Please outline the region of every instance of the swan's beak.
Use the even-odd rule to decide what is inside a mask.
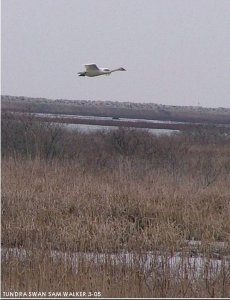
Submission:
[[[119,69],[122,71],[126,71],[126,69],[122,68]]]
[[[85,73],[84,72],[80,72],[79,71],[78,76],[85,76]]]

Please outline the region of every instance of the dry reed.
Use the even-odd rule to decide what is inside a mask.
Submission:
[[[229,255],[230,233],[230,194],[229,189],[230,177],[229,142],[218,141],[214,146],[210,143],[205,144],[190,137],[166,137],[158,138],[134,131],[120,131],[109,134],[82,135],[76,132],[77,149],[66,149],[48,159],[38,147],[33,155],[29,155],[31,140],[27,140],[27,153],[18,150],[10,144],[2,146],[10,152],[5,152],[2,161],[2,248],[7,249],[26,249],[27,254],[23,259],[16,255],[2,255],[2,291],[18,290],[29,291],[100,291],[103,297],[226,297],[230,295],[230,275],[229,264],[222,268],[218,276],[210,277],[208,273],[199,279],[182,277],[178,279],[171,276],[169,267],[162,262],[162,272],[157,273],[155,266],[148,274],[139,268],[140,262],[148,251],[156,251],[166,257],[180,251],[184,260],[194,254],[184,241],[194,239],[202,242],[199,252],[210,259],[217,254],[210,245],[214,242],[221,241],[225,243],[224,249],[218,250],[218,259]],[[77,268],[63,259],[55,260],[50,256],[51,251],[58,251],[62,253],[105,253],[109,260],[101,265],[88,261],[82,256]],[[110,260],[110,254],[123,252],[136,253],[136,258],[131,268],[124,264],[113,265]],[[96,147],[82,149],[91,142]],[[61,141],[56,144],[60,149]]]

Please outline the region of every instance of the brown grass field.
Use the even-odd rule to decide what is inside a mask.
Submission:
[[[229,259],[230,244],[230,142],[227,135],[218,134],[218,130],[213,132],[185,133],[169,136],[155,136],[147,132],[121,128],[113,132],[102,132],[85,134],[78,132],[68,132],[59,127],[37,122],[33,118],[19,121],[9,118],[2,119],[2,250],[2,292],[17,291],[28,292],[32,291],[55,292],[92,291],[96,296],[109,297],[179,297],[230,297],[230,274],[229,263],[222,264],[218,274],[208,268],[199,276],[188,276],[188,270],[184,270],[183,276],[174,277],[166,258],[177,252],[181,253],[182,260],[201,255],[209,260],[218,258],[219,262]],[[149,250],[163,256],[161,263],[153,260],[150,271],[143,270],[140,266]],[[133,253],[134,260],[131,265],[125,261],[113,265],[111,255],[122,252]],[[106,261],[98,263],[85,257],[84,253],[90,253],[96,256],[103,253]],[[197,253],[189,247],[185,240],[202,241]],[[79,252],[78,261],[74,265],[72,260],[51,253],[68,254],[70,258]],[[220,249],[214,249],[215,242],[223,242],[225,246]],[[16,255],[10,249],[20,250]]]

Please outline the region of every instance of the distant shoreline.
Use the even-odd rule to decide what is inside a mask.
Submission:
[[[113,124],[117,121],[117,122],[121,123],[120,118],[153,120],[168,121],[194,123],[200,123],[217,125],[218,124],[230,124],[230,108],[207,108],[191,106],[169,106],[151,103],[139,103],[123,102],[79,100],[53,100],[42,98],[19,97],[13,96],[1,95],[1,102],[2,112],[16,112],[54,114],[59,114],[85,116],[106,117],[111,117]],[[139,124],[140,128],[147,125],[140,121]],[[176,124],[167,124],[170,129]],[[83,124],[83,120],[78,120],[79,124]],[[127,124],[123,123],[123,127]],[[130,123],[128,127],[132,127]],[[90,124],[89,120],[86,121]],[[156,126],[160,124],[154,125],[151,126]]]

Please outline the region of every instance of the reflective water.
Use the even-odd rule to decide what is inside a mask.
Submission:
[[[80,131],[81,132],[85,132],[85,133],[89,132],[102,131],[107,131],[114,130],[120,128],[117,126],[109,126],[97,125],[79,124],[69,124],[57,123],[60,125],[66,128],[66,129],[75,130],[75,129]],[[164,134],[169,135],[173,133],[180,132],[179,130],[158,129],[137,128],[137,130],[147,131],[154,134],[159,135],[160,135]]]
[[[177,252],[169,255],[168,253],[163,254],[158,251],[151,251],[143,253],[127,252],[114,253],[110,254],[100,253],[85,253],[81,252],[73,253],[57,251],[50,251],[48,255],[49,255],[53,262],[57,262],[61,260],[65,263],[71,264],[77,271],[80,262],[85,261],[92,264],[104,264],[114,266],[120,266],[131,269],[138,269],[149,276],[156,273],[161,274],[166,272],[169,277],[173,276],[175,279],[188,278],[192,280],[204,278],[216,278],[224,270],[229,270],[230,264],[230,258],[226,256],[222,257],[222,259],[218,259],[210,258],[199,255],[192,257],[187,253]],[[2,259],[7,261],[14,257],[16,257],[22,261],[31,256],[32,252],[30,250],[15,248],[1,248],[2,255]]]
[[[186,122],[167,121],[156,120],[144,119],[123,118],[102,117],[98,116],[86,116],[76,115],[58,114],[52,114],[40,113],[36,113],[33,115],[40,117],[59,118],[66,118],[79,119],[98,120],[105,120],[110,121],[112,120],[124,122],[124,121],[135,122],[157,123],[164,124],[186,124]]]

